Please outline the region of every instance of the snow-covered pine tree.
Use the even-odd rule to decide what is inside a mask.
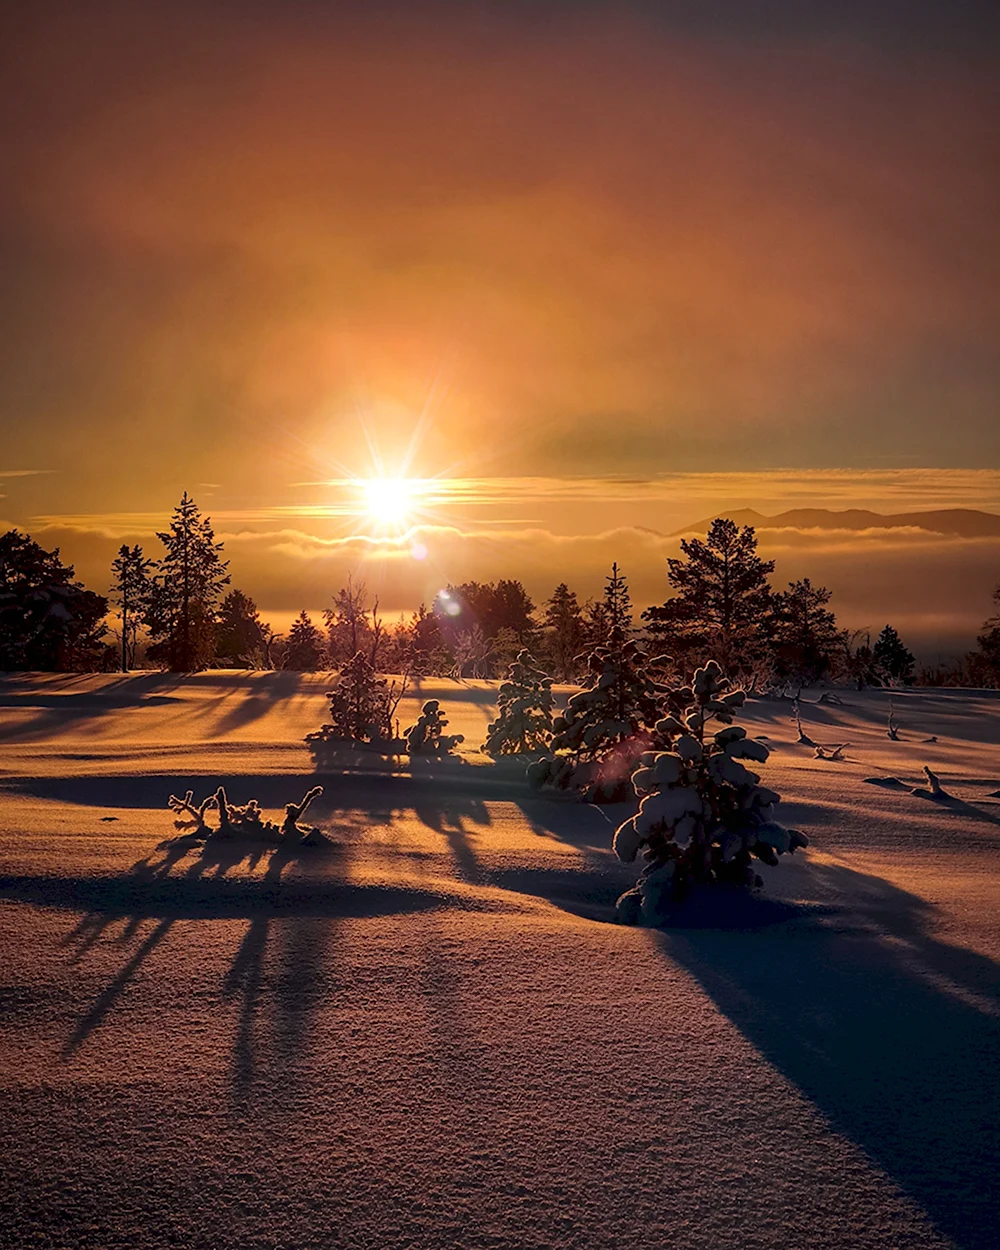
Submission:
[[[208,667],[214,657],[216,605],[223,586],[229,583],[228,562],[221,559],[223,543],[216,543],[209,518],[202,516],[196,504],[185,491],[173,514],[168,531],[157,534],[166,549],[152,586],[147,609],[146,622],[155,641],[149,652],[152,658],[165,662],[172,671],[190,672]]]
[[[307,735],[305,741],[312,744],[323,742],[344,742],[365,743],[391,752],[395,747],[392,726],[396,709],[405,689],[405,683],[400,687],[377,674],[366,654],[360,650],[340,671],[336,687],[327,693],[330,703],[330,723],[324,724],[319,730]]]
[[[640,800],[639,811],[616,830],[612,847],[622,862],[633,862],[641,849],[646,863],[637,885],[618,898],[617,910],[621,922],[657,924],[666,918],[670,904],[696,883],[726,883],[752,887],[763,884],[753,869],[753,859],[776,866],[779,855],[809,844],[805,834],[774,822],[773,815],[781,796],[759,783],[761,778],[742,761],[766,762],[769,752],[762,742],[747,738],[744,728],[732,724],[734,715],[745,699],[744,691],[731,689],[715,660],[696,670],[691,686],[674,688],[665,695],[669,712],[655,727],[658,744],[668,749],[645,752],[631,782]],[[724,726],[712,735],[705,730],[712,719]]]
[[[528,649],[522,649],[510,665],[506,677],[499,686],[497,703],[498,717],[489,725],[483,751],[494,756],[542,751],[547,751],[552,736],[553,710],[552,680],[536,663]]]
[[[126,673],[134,665],[138,631],[147,608],[151,585],[151,574],[155,567],[153,560],[144,558],[142,548],[137,544],[131,547],[123,543],[111,567],[113,578],[112,593],[118,605],[121,624],[121,672]]]
[[[577,789],[590,802],[614,802],[627,798],[629,777],[641,752],[648,747],[651,731],[660,714],[661,687],[648,673],[649,656],[636,640],[626,638],[621,627],[612,629],[607,646],[597,648],[588,658],[588,686],[571,697],[562,716],[554,718],[550,755],[528,766],[527,777],[533,788]]]
[[[306,611],[302,610],[290,628],[283,660],[283,667],[288,670],[304,672],[319,670],[323,666],[324,648],[324,640],[321,632],[311,619]]]
[[[458,745],[464,741],[464,734],[447,735],[442,732],[449,722],[441,713],[439,700],[432,699],[425,702],[416,723],[405,731],[406,748],[410,755],[438,756],[450,753]]]

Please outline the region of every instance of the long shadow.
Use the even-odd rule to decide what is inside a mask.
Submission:
[[[44,737],[55,730],[61,733],[71,726],[80,727],[88,721],[128,708],[164,706],[178,702],[177,697],[163,692],[175,688],[180,682],[176,674],[152,673],[134,676],[125,675],[95,689],[76,692],[54,693],[33,690],[17,691],[0,684],[0,707],[32,709],[36,714],[26,724],[13,721],[0,725],[0,741],[30,741]]]
[[[118,974],[100,995],[88,1011],[76,1024],[63,1050],[63,1058],[70,1058],[101,1024],[139,968],[153,950],[166,936],[173,923],[173,918],[163,918],[154,928],[126,963]]]
[[[933,906],[881,880],[838,866],[807,864],[805,875],[811,898],[828,902],[826,909],[776,903],[750,939],[742,923],[735,929],[685,927],[685,920],[659,936],[665,956],[687,968],[762,1055],[792,1081],[834,1126],[857,1144],[907,1192],[945,1235],[969,1250],[996,1246],[996,1216],[1000,1206],[997,1160],[1000,1155],[1000,966],[979,954],[938,941],[931,932]]]
[[[272,710],[277,703],[286,703],[298,695],[302,674],[289,672],[272,672],[268,673],[248,673],[246,678],[237,685],[228,687],[221,706],[222,715],[212,729],[211,738],[224,737],[232,731],[258,720]]]

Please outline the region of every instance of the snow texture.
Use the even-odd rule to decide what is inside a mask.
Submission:
[[[1000,811],[1000,698],[978,691],[894,691],[904,733],[887,740],[884,692],[851,692],[848,708],[803,699],[809,730],[824,741],[852,741],[848,759],[832,766],[796,742],[786,703],[752,701],[740,712],[749,740],[768,735],[767,781],[813,844],[769,876],[766,892],[714,911],[684,903],[667,930],[607,924],[636,867],[614,857],[605,810],[527,794],[520,764],[463,747],[459,758],[392,763],[370,752],[365,767],[316,777],[303,736],[324,717],[323,675],[209,672],[0,677],[0,1058],[4,1144],[0,1183],[0,1245],[16,1250],[288,1250],[584,1247],[588,1250],[928,1250],[993,1248],[1000,1200]],[[250,837],[197,837],[168,827],[167,794],[199,800],[224,788],[227,804],[273,812],[323,782],[306,816],[325,836],[314,848]],[[496,715],[496,689],[485,682],[428,681],[399,707],[404,725],[433,697],[470,744]],[[954,798],[934,803],[912,797],[926,763]],[[862,785],[865,776],[898,776],[900,790]]]

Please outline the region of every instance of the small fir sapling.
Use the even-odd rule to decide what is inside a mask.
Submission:
[[[392,749],[397,747],[392,728],[393,718],[407,687],[406,677],[399,686],[395,681],[391,683],[377,673],[365,652],[358,651],[341,670],[336,687],[327,693],[330,704],[330,722],[306,736],[305,741],[310,744],[347,741]]]
[[[612,847],[620,860],[632,863],[641,849],[646,865],[637,884],[618,899],[618,918],[625,923],[657,923],[666,918],[670,902],[683,896],[695,883],[728,883],[756,888],[762,884],[753,867],[753,859],[776,866],[779,855],[809,845],[805,834],[774,822],[773,812],[781,796],[759,783],[761,778],[742,761],[765,762],[770,751],[762,742],[747,738],[744,728],[732,724],[734,714],[746,698],[743,690],[732,690],[715,660],[696,670],[692,685],[671,690],[665,699],[670,712],[655,725],[658,743],[668,749],[645,752],[631,780],[640,800],[639,811],[616,830]],[[724,727],[706,737],[706,724],[714,719]]]
[[[509,667],[507,677],[500,685],[497,698],[498,716],[488,727],[487,737],[482,749],[487,753],[495,756],[547,750],[552,736],[553,712],[552,678],[539,668],[528,650],[523,648]]]
[[[613,627],[607,645],[596,648],[588,657],[589,685],[569,699],[565,712],[553,720],[554,735],[550,745],[550,755],[527,766],[528,783],[537,790],[545,787],[579,791],[587,801],[610,803],[628,798],[629,777],[641,753],[649,747],[664,688],[651,677],[649,656],[635,639],[626,639],[623,629]]]
[[[288,840],[298,837],[305,843],[311,842],[318,833],[317,829],[300,827],[298,823],[311,803],[323,793],[323,786],[316,786],[309,790],[298,803],[286,804],[284,820],[279,824],[265,820],[258,801],[253,798],[241,806],[230,803],[224,787],[220,787],[195,807],[192,790],[187,791],[184,797],[169,796],[168,807],[177,814],[175,821],[176,827],[190,830],[194,835],[219,837],[223,838],[252,837],[275,841]],[[207,822],[205,813],[214,808],[219,814],[219,826],[213,829]]]
[[[464,741],[464,734],[447,735],[442,732],[449,721],[441,714],[439,700],[432,699],[424,703],[418,721],[406,730],[404,735],[407,751],[412,755],[442,755],[450,753],[457,746]]]

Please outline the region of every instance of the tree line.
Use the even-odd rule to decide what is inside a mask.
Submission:
[[[828,590],[805,577],[776,590],[770,583],[776,564],[759,556],[754,529],[723,518],[713,521],[705,538],[682,539],[680,556],[666,560],[670,598],[634,617],[625,573],[614,564],[601,597],[584,600],[564,582],[538,607],[518,579],[444,586],[432,603],[389,626],[363,583],[350,576],[317,622],[303,609],[284,638],[270,628],[251,597],[231,584],[229,564],[209,522],[185,491],[165,531],[156,533],[162,550],[155,560],[138,545],[122,544],[113,563],[110,597],[95,594],[75,580],[73,568],[15,529],[0,537],[0,670],[129,670],[138,664],[189,673],[213,666],[305,671],[339,669],[361,651],[378,671],[480,678],[496,678],[526,648],[556,680],[575,682],[585,669],[587,655],[606,644],[615,628],[643,639],[650,653],[687,670],[711,658],[750,687],[803,686],[823,680],[879,685],[910,683],[1000,685],[1000,587],[993,595],[999,612],[984,623],[976,649],[951,666],[917,671],[915,658],[890,623],[875,637],[838,626]]]

